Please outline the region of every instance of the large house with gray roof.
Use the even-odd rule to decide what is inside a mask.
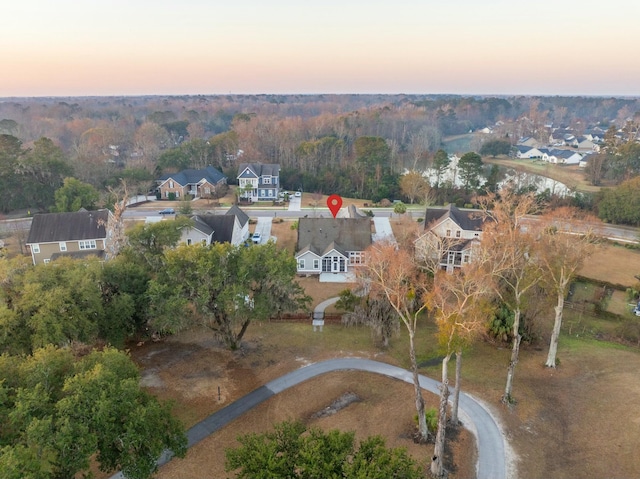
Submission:
[[[416,241],[416,255],[421,259],[437,265],[441,269],[451,272],[472,260],[473,252],[480,240],[485,219],[481,212],[477,210],[464,210],[457,208],[453,203],[443,208],[436,208],[428,207],[425,214],[424,232]]]
[[[188,169],[175,173],[166,174],[156,180],[161,198],[166,199],[173,197],[180,199],[189,194],[194,198],[211,198],[216,196],[227,182],[227,177],[214,167],[209,166],[203,169]]]
[[[78,258],[83,258],[89,256],[95,256],[103,260],[111,259],[109,251],[117,253],[113,236],[115,218],[109,210],[103,209],[96,211],[89,211],[83,210],[76,212],[40,214],[34,215],[26,244],[29,247],[34,265],[47,263],[63,256]]]
[[[239,197],[250,202],[257,201],[273,201],[278,200],[279,196],[280,187],[279,172],[281,167],[277,164],[256,164],[244,163],[239,165],[237,178],[239,183]]]
[[[318,275],[320,282],[338,282],[354,280],[353,271],[354,267],[365,262],[365,250],[372,244],[371,219],[367,218],[300,218],[298,225],[298,236],[295,256],[297,263],[297,273],[303,275]]]

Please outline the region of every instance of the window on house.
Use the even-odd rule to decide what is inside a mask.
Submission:
[[[305,261],[304,259],[300,259],[298,262],[298,269],[302,269],[301,270],[305,269]]]
[[[97,248],[95,240],[81,240],[77,243],[79,244],[79,250],[95,249]]]
[[[463,258],[463,263],[468,263],[469,261],[469,255],[464,255]]]
[[[349,252],[349,264],[356,265],[365,263],[364,262],[364,253],[362,252]]]
[[[447,229],[449,230],[446,230],[446,236],[449,237],[451,236],[451,230]]]
[[[44,259],[44,264],[48,264],[50,261],[50,259]]]
[[[265,177],[267,176],[263,177],[263,184],[271,184],[271,177]]]
[[[456,238],[460,238],[461,236],[461,232],[462,231],[458,230],[456,232]]]
[[[65,252],[67,251],[67,247],[66,242],[61,242],[60,241],[59,246],[61,252]]]
[[[320,266],[320,262],[319,259],[314,259],[313,262],[313,269],[318,270]]]
[[[191,238],[187,238],[187,245],[191,245],[192,244],[192,240]]]
[[[40,253],[40,249],[39,244],[34,244],[30,247],[32,248],[32,252],[38,254],[36,253]]]
[[[174,183],[173,181],[169,181],[169,188],[174,188]]]

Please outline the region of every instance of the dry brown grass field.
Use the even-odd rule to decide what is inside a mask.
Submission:
[[[551,178],[579,191],[590,192],[596,192],[600,190],[600,187],[591,185],[587,180],[584,173],[584,169],[576,165],[556,165],[541,161],[536,161],[521,159],[514,159],[506,157],[499,157],[495,158],[489,157],[483,157],[483,162],[491,164],[495,164],[506,167],[512,168],[518,171],[523,171],[538,174],[546,177]]]
[[[590,278],[604,280],[610,283],[631,286],[639,282],[634,276],[640,274],[640,250],[632,250],[619,245],[606,244],[597,250],[595,254],[587,259],[584,265],[580,271],[580,275]]]

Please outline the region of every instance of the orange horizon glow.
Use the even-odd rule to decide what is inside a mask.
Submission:
[[[15,19],[0,31],[0,97],[27,96],[79,96],[165,94],[406,93],[513,94],[624,96],[640,96],[640,63],[633,58],[635,22],[640,16],[640,4],[626,0],[614,0],[596,14],[577,0],[527,2],[515,4],[501,0],[478,3],[462,0],[450,6],[431,0],[372,1],[354,6],[332,0],[302,4],[286,0],[261,3],[254,0],[237,0],[234,5],[214,6],[203,0],[186,0],[178,7],[174,2],[138,0],[134,6],[119,0],[97,7],[66,0],[47,2],[41,0],[9,5],[6,18]]]

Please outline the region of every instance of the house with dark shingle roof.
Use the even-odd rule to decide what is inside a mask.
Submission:
[[[188,169],[175,173],[166,174],[156,180],[162,198],[167,199],[174,193],[176,199],[182,198],[186,195],[190,195],[194,198],[201,198],[214,197],[221,187],[227,184],[227,177],[214,167],[209,166],[203,169]]]
[[[237,177],[239,184],[240,198],[250,201],[273,201],[278,199],[280,187],[279,175],[280,167],[278,164],[259,164],[241,163],[238,169],[239,173]]]
[[[194,223],[192,227],[183,229],[180,241],[189,245],[201,243],[207,245],[214,243],[229,243],[236,245],[243,243],[249,236],[248,226],[249,224],[249,219],[248,215],[235,205],[223,215],[195,215],[191,217]]]
[[[515,154],[516,158],[523,159],[527,159],[542,158],[543,154],[538,148],[522,145],[516,145],[515,150]]]
[[[298,274],[311,275],[319,275],[320,282],[353,281],[353,268],[365,261],[364,251],[372,244],[371,225],[371,218],[300,218],[298,225],[298,236],[296,250],[297,270]]]
[[[446,208],[436,208],[428,207],[425,214],[424,232],[416,241],[416,253],[419,258],[432,261],[439,261],[439,268],[451,272],[471,261],[474,248],[479,244],[485,219],[481,212],[474,210],[462,210],[450,203]]]
[[[77,212],[63,213],[36,214],[33,218],[26,244],[30,248],[33,265],[47,263],[62,256],[67,256],[78,258],[89,256],[96,256],[101,259],[106,260],[111,259],[108,251],[114,251],[114,242],[112,236],[114,219],[113,215],[108,209],[94,211],[81,210]]]

